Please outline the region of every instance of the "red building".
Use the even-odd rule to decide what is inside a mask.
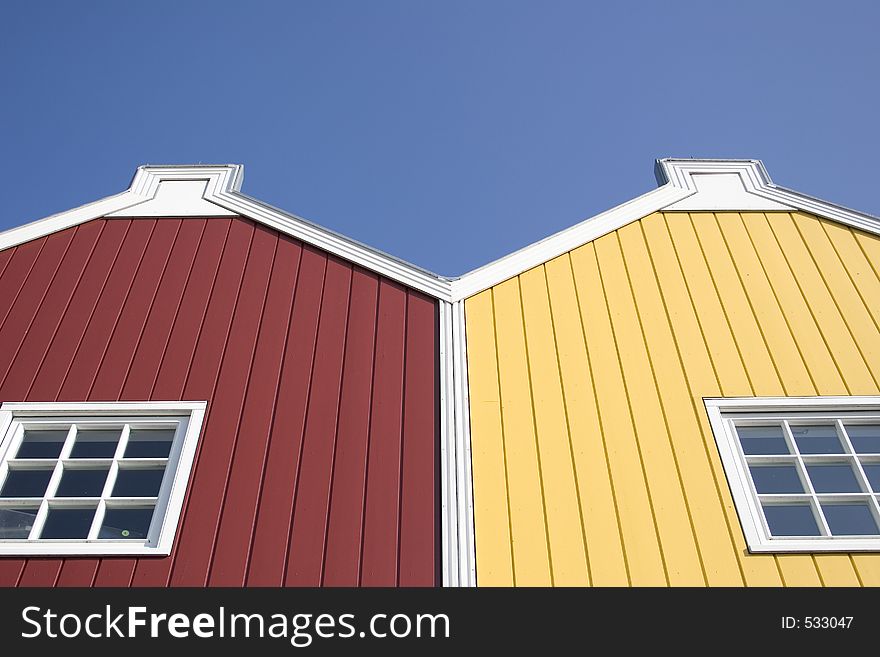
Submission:
[[[140,167],[128,192],[4,233],[0,242],[0,421],[6,440],[0,506],[0,532],[21,543],[0,553],[0,586],[281,586],[432,586],[441,584],[440,323],[439,293],[446,283],[435,276],[239,194],[241,167]]]

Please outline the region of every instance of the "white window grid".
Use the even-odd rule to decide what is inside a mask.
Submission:
[[[161,500],[166,498],[170,481],[168,465],[173,455],[168,458],[124,458],[132,429],[152,430],[165,429],[175,431],[172,446],[180,443],[178,434],[185,430],[187,418],[182,417],[171,420],[155,422],[131,419],[121,423],[114,419],[102,420],[91,418],[83,420],[20,421],[14,429],[14,435],[7,453],[16,455],[26,431],[57,430],[67,429],[67,435],[60,454],[54,461],[53,472],[44,495],[38,506],[34,504],[36,498],[0,498],[0,508],[39,508],[29,538],[12,540],[69,541],[69,540],[143,542],[147,545],[156,545],[156,533],[153,529],[162,510]],[[146,539],[102,539],[98,537],[107,508],[154,508],[153,520]],[[87,539],[52,539],[40,538],[49,510],[56,508],[81,508],[96,509]],[[156,497],[111,497],[120,469],[162,469],[164,473],[162,486]],[[57,497],[56,493],[64,472],[74,470],[100,470],[106,468],[108,472],[101,495],[97,497]],[[120,435],[114,455],[108,458],[71,458],[71,452],[80,430],[118,430]],[[47,465],[54,460],[50,458],[8,458],[0,467],[0,481],[5,481],[9,470],[48,470]]]
[[[25,508],[38,509],[28,539],[0,539],[0,555],[148,555],[163,556],[169,554],[176,530],[206,406],[206,402],[118,402],[114,403],[4,403],[0,409],[0,487],[11,469],[49,470],[51,463],[52,474],[43,497],[0,498],[0,508]],[[154,508],[147,538],[98,538],[107,509],[123,509]],[[87,537],[78,539],[39,538],[50,512],[53,508],[95,508],[95,513]],[[111,497],[120,469],[154,469],[164,467],[163,479],[157,497]],[[108,472],[100,497],[57,497],[56,493],[65,469],[93,469],[107,467]],[[140,430],[173,429],[175,433],[168,458],[124,458],[131,432]],[[121,432],[113,457],[104,458],[71,458],[78,430],[112,430]],[[57,458],[15,458],[27,430],[67,430],[63,446]]]
[[[873,490],[864,465],[880,465],[880,453],[856,452],[846,426],[865,425],[880,425],[880,397],[819,397],[815,398],[748,398],[704,399],[750,552],[843,552],[880,551],[880,528],[877,534],[853,535],[832,534],[821,504],[848,503],[866,503],[876,523],[880,527],[880,490]],[[763,511],[763,505],[802,503],[808,504],[821,536],[777,536],[772,534]],[[749,465],[781,465],[795,465],[804,493],[758,493],[750,471]],[[779,426],[789,451],[787,455],[745,455],[735,427],[764,426]],[[861,491],[857,492],[816,492],[806,466],[844,464],[851,466]],[[805,426],[833,425],[843,449],[842,453],[805,454],[799,449],[792,427]]]

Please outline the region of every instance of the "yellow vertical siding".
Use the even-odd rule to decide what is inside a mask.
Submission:
[[[880,585],[880,554],[749,555],[702,401],[707,396],[877,395],[880,365],[880,238],[802,213],[679,213],[652,214],[466,300],[478,581],[482,585],[702,585],[715,586]]]

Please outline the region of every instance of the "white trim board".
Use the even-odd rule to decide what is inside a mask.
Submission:
[[[639,197],[595,216],[468,273],[452,282],[452,300],[469,297],[655,212],[664,211],[804,211],[875,234],[880,235],[880,220],[876,217],[774,185],[760,160],[725,160],[664,158],[655,161],[655,174],[660,187]]]
[[[119,194],[0,233],[0,250],[7,248],[102,217],[181,217],[192,216],[209,217],[242,216],[256,221],[435,298],[448,299],[450,282],[445,278],[247,196],[240,192],[243,175],[243,165],[225,165],[147,165],[138,167],[129,189]]]
[[[880,235],[879,218],[774,185],[760,160],[663,159],[655,161],[655,172],[660,187],[457,278],[443,277],[241,193],[243,165],[145,165],[138,168],[127,191],[0,233],[1,250],[101,217],[127,217],[244,216],[435,298],[450,302],[464,299],[657,211],[803,211]]]
[[[209,180],[165,180],[158,186],[152,199],[142,202],[107,215],[109,217],[143,217],[198,216],[204,217],[219,216],[235,216],[235,213],[204,198]]]
[[[464,320],[464,301],[451,303],[441,301],[439,312],[439,336],[441,433],[440,444],[441,474],[441,501],[442,583],[444,587],[476,587],[475,541],[472,471],[466,355],[466,336]]]

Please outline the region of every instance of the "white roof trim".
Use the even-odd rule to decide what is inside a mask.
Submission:
[[[806,211],[880,236],[880,219],[774,185],[760,160],[667,159],[656,160],[655,172],[660,187],[457,278],[446,278],[240,193],[243,176],[242,165],[139,166],[128,191],[0,233],[0,250],[104,216],[244,216],[438,299],[451,302],[464,299],[657,211]]]
[[[656,160],[655,173],[660,187],[633,200],[611,209],[468,273],[452,282],[452,300],[466,298],[655,212],[662,211],[804,211],[869,232],[880,235],[880,219],[774,185],[760,160],[708,160],[666,158]]]
[[[160,216],[244,216],[431,296],[443,299],[449,298],[449,280],[339,234],[246,196],[239,192],[243,178],[243,167],[239,165],[177,165],[159,166],[146,165],[138,168],[128,191],[0,233],[0,250],[11,247],[103,216],[155,217]]]
[[[442,300],[449,300],[450,283],[448,279],[323,227],[237,192],[221,192],[210,198],[214,203],[273,228],[393,280]]]
[[[195,216],[200,217],[223,216],[234,216],[235,213],[211,202],[204,197],[207,190],[208,180],[161,180],[152,199],[107,215],[111,217],[172,217]]]
[[[652,191],[564,230],[493,262],[470,272],[452,282],[452,297],[457,300],[469,297],[608,233],[688,196],[691,192],[668,183]]]
[[[732,208],[742,211],[791,211],[793,208],[754,193],[750,190],[746,179],[741,172],[696,172],[688,180],[695,185],[697,192],[665,208],[666,211],[684,211],[688,212],[707,211],[723,211]]]

